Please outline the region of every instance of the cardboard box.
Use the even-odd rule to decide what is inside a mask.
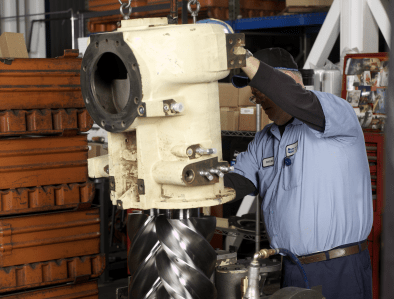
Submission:
[[[252,91],[250,86],[246,86],[246,87],[238,89],[239,90],[238,97],[238,107],[249,107],[254,104],[249,100],[252,95]]]
[[[286,6],[330,6],[333,2],[333,0],[286,0]]]
[[[239,126],[238,130],[241,131],[256,131],[256,106],[251,106],[249,107],[239,107]],[[265,113],[263,109],[261,109],[261,129],[265,128],[264,127],[272,122]]]
[[[219,99],[220,107],[234,107],[234,108],[238,107],[238,91],[239,89],[233,86],[232,83],[219,83]]]
[[[29,58],[23,34],[21,33],[4,32],[0,37],[0,51],[1,55],[0,57],[7,58]]]
[[[221,129],[223,131],[238,131],[239,117],[239,112],[238,108],[226,107],[221,107],[220,111]]]
[[[108,152],[107,148],[104,148],[104,144],[92,142],[89,142],[88,145],[89,150],[88,153],[88,159],[108,154]]]

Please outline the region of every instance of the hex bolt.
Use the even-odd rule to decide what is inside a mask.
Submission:
[[[217,169],[212,168],[209,172],[213,174],[215,174],[222,178],[223,176],[224,178],[224,173]]]
[[[204,176],[210,181],[211,181],[215,178],[207,171],[200,171],[200,173],[198,173],[202,176]]]
[[[184,105],[181,103],[175,103],[171,104],[171,110],[175,113],[180,113],[184,111]]]
[[[196,154],[197,153],[201,155],[207,155],[216,154],[217,152],[218,151],[214,148],[207,149],[201,148],[197,148],[196,150]]]
[[[218,169],[223,172],[227,172],[234,171],[234,166],[228,166],[230,167],[223,166],[219,166]]]
[[[164,104],[163,108],[164,112],[168,112],[170,108],[168,105],[169,104]]]
[[[190,156],[193,154],[193,150],[189,148],[189,150],[188,148],[186,153],[189,157]]]

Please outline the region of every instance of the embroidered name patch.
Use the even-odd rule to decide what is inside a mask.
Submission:
[[[297,152],[298,146],[298,141],[294,143],[287,146],[286,147],[286,157],[289,157],[293,155]]]
[[[263,159],[263,168],[268,167],[274,165],[274,157],[269,157],[271,158],[267,158]]]

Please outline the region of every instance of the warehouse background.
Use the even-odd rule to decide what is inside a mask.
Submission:
[[[4,0],[0,2],[0,17],[20,16],[18,18],[0,19],[0,33],[7,32],[18,32],[24,34],[25,39],[30,58],[51,58],[64,56],[64,49],[78,48],[78,37],[84,37],[105,30],[113,30],[116,26],[116,20],[120,19],[119,14],[115,17],[94,17],[81,19],[82,15],[89,14],[90,10],[98,11],[118,9],[119,4],[117,0],[107,1],[112,3],[108,6],[104,0],[92,0],[88,1],[74,0],[18,0],[14,1]],[[291,27],[258,29],[241,31],[246,34],[246,47],[253,52],[261,49],[275,46],[285,48],[297,59],[298,65],[302,67],[320,29],[320,25],[306,27],[301,26]],[[242,151],[247,145],[251,138],[243,138],[235,141],[234,138],[223,137],[223,147],[228,146],[229,151],[224,151],[225,160],[231,161],[235,151]],[[115,241],[113,248],[125,246],[125,238],[122,224],[124,215],[112,210],[113,217],[112,224],[116,223],[117,227],[110,239]],[[340,59],[339,36],[328,59],[336,64]],[[381,157],[383,149],[383,141],[370,140],[370,146],[376,146],[378,153],[371,154]],[[390,52],[381,32],[379,30],[379,52]],[[124,263],[114,266],[111,274],[113,278],[120,273],[120,277],[126,275],[124,268],[121,272],[115,267],[121,267]],[[224,214],[229,215],[233,214],[239,209],[239,205],[225,207]],[[96,181],[96,193],[100,195],[106,187],[103,182]],[[94,148],[97,155],[101,155],[103,150],[102,142],[98,142]],[[280,14],[284,15],[290,13],[285,10],[268,12],[267,16]],[[124,260],[124,255],[112,256],[110,262]],[[71,32],[71,16],[78,18],[74,22],[74,36]],[[209,17],[209,11],[205,11],[200,14],[198,19]],[[285,1],[276,0],[278,7],[285,7]],[[45,15],[22,17],[26,14],[37,14],[46,13]],[[69,56],[75,58],[79,54],[69,52]],[[229,82],[229,76],[219,82],[223,83]],[[96,199],[97,203],[101,200],[106,201],[105,197]],[[243,18],[252,16],[249,14],[245,15],[239,14]],[[226,14],[222,14],[224,20],[228,20]],[[326,13],[328,8],[318,10]],[[111,217],[111,212],[102,219]],[[220,9],[210,13],[220,13]],[[92,149],[88,156],[94,155]],[[111,289],[108,294],[113,294],[113,290]],[[119,286],[126,283],[122,281]],[[74,67],[77,72],[79,67]],[[68,108],[76,108],[72,106]]]

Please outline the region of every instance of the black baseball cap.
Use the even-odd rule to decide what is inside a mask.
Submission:
[[[298,66],[293,57],[289,52],[281,48],[269,48],[263,49],[258,51],[253,54],[254,57],[267,64],[274,68],[282,69],[286,69],[296,71],[298,71]],[[233,85],[238,88],[242,88],[247,86],[251,81],[243,71],[240,75],[233,76],[232,81]]]

